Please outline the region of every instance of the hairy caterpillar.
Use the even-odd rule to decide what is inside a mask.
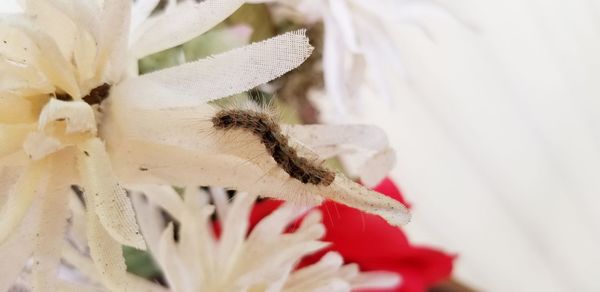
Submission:
[[[335,173],[313,163],[304,157],[300,157],[295,149],[289,145],[288,139],[282,131],[279,125],[272,117],[265,113],[252,110],[232,109],[224,109],[217,112],[211,119],[214,128],[218,130],[223,130],[238,129],[250,132],[259,139],[269,153],[280,167],[291,177],[306,184],[329,186],[335,178]]]

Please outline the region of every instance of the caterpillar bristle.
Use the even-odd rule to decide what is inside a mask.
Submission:
[[[218,130],[225,131],[236,129],[247,131],[257,137],[277,164],[282,169],[291,177],[305,184],[329,186],[335,178],[335,173],[305,158],[298,155],[298,151],[291,146],[288,137],[282,131],[276,119],[263,110],[255,107],[254,109],[243,109],[238,107],[231,109],[223,109],[217,112],[211,119],[214,128]]]

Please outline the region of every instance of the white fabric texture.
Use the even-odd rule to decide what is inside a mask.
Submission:
[[[129,97],[123,96],[130,99],[134,88],[144,88],[144,94],[134,94],[138,104],[144,107],[155,108],[187,107],[200,105],[212,100],[225,97],[246,91],[280,76],[301,64],[312,53],[312,48],[308,43],[303,30],[283,34],[267,40],[210,57],[178,66],[157,71],[135,78],[131,78],[122,83],[115,90],[115,96],[124,91],[129,91]]]

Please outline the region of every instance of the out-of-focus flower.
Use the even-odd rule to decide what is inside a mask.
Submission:
[[[403,231],[392,227],[380,218],[355,210],[334,202],[326,202],[318,208],[324,215],[323,223],[326,229],[326,233],[322,240],[332,244],[328,247],[303,259],[302,265],[311,264],[317,261],[328,252],[338,252],[346,261],[358,264],[362,270],[369,271],[376,270],[392,272],[401,276],[402,280],[401,284],[387,291],[417,292],[426,290],[438,282],[447,279],[452,275],[453,257],[438,250],[426,247],[417,246],[410,243]],[[257,222],[280,206],[282,202],[271,200],[267,200],[257,204],[253,210],[250,222]],[[390,179],[386,179],[374,189],[378,191],[406,204],[395,184]]]
[[[290,179],[275,163],[258,140],[251,136],[225,134],[217,138],[209,121],[218,109],[207,105],[208,101],[242,92],[277,77],[300,64],[310,54],[311,48],[302,32],[294,32],[208,58],[137,77],[137,59],[182,43],[206,31],[238,8],[243,0],[186,2],[169,6],[163,14],[148,17],[159,1],[137,1],[131,14],[131,0],[84,1],[25,0],[25,14],[8,15],[0,20],[0,68],[4,73],[0,85],[0,120],[1,124],[0,165],[5,173],[22,173],[15,181],[11,179],[1,183],[3,199],[2,219],[0,223],[0,238],[7,240],[0,250],[11,260],[1,262],[16,270],[2,277],[1,286],[9,285],[25,259],[33,252],[33,282],[36,289],[53,289],[67,214],[67,193],[72,184],[81,184],[86,201],[87,227],[91,255],[104,281],[112,290],[125,290],[128,284],[121,252],[121,244],[144,248],[144,241],[139,232],[131,206],[120,184],[148,182],[187,185],[221,185],[250,191],[265,196],[274,196],[314,203],[325,197],[384,216],[392,225],[408,222],[408,213],[401,204],[361,187],[339,174],[330,186],[311,186]],[[24,240],[28,242],[19,253],[11,254],[11,245]]]
[[[423,13],[439,13],[445,10],[427,1],[411,1],[377,0],[368,3],[360,0],[253,0],[252,2],[276,3],[273,7],[275,17],[289,19],[308,24],[319,22],[324,23],[323,48],[323,69],[325,85],[324,97],[335,105],[331,109],[336,115],[344,115],[349,113],[360,113],[362,105],[366,100],[360,96],[361,87],[367,86],[376,92],[376,98],[382,99],[389,103],[393,102],[396,93],[393,84],[396,79],[405,75],[401,57],[392,36],[393,28],[388,26],[389,22],[411,23],[414,17]]]
[[[143,232],[147,239],[150,252],[164,273],[164,278],[171,292],[202,291],[347,291],[353,289],[383,289],[397,286],[399,279],[397,275],[387,272],[361,272],[357,264],[345,264],[339,253],[329,252],[317,262],[297,268],[298,264],[303,257],[325,248],[329,243],[318,240],[325,234],[325,228],[321,221],[321,213],[316,210],[310,211],[293,231],[285,232],[290,225],[307,212],[307,208],[288,203],[274,208],[272,213],[257,221],[251,229],[249,219],[256,196],[240,193],[230,202],[223,189],[213,189],[210,194],[197,188],[187,188],[182,197],[169,186],[137,186],[146,195],[134,194],[134,203]],[[62,281],[71,285],[95,285],[99,276],[98,271],[94,269],[89,258],[79,252],[78,248],[85,246],[85,237],[77,234],[82,232],[73,229],[72,241],[65,253],[65,261],[85,274],[80,281]],[[136,289],[147,291],[167,291],[163,287],[129,275],[129,279]],[[216,220],[221,226],[218,235],[213,229],[215,210]],[[82,213],[78,212],[73,219],[73,223],[82,220]],[[165,223],[165,212],[174,222]],[[214,205],[208,203],[212,199]]]
[[[376,124],[385,129],[397,154],[399,165],[391,174],[415,204],[413,211],[418,220],[406,228],[412,240],[442,245],[461,254],[455,269],[456,276],[484,290],[497,291],[533,290],[554,291],[595,291],[600,289],[596,267],[600,265],[599,206],[598,199],[600,163],[599,140],[599,93],[600,36],[597,31],[599,6],[597,1],[543,2],[539,1],[393,1],[337,1],[358,4],[362,2],[364,11],[377,12],[370,22],[383,24],[383,29],[372,36],[386,32],[388,38],[371,44],[390,44],[394,50],[393,57],[381,58],[387,62],[379,71],[393,96],[390,100],[381,99],[381,92],[365,86],[357,91],[349,108],[360,110],[343,117],[338,104],[321,93],[315,95],[324,122],[360,122]],[[398,68],[393,60],[402,61]]]

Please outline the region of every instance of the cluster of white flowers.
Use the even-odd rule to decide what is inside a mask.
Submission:
[[[379,215],[395,225],[405,224],[410,217],[406,208],[396,201],[369,190],[338,174],[330,185],[310,185],[291,179],[272,159],[258,140],[235,134],[212,136],[210,118],[219,110],[206,102],[240,93],[276,78],[301,64],[310,54],[312,49],[302,31],[291,32],[257,43],[207,58],[139,76],[137,63],[140,58],[179,45],[207,31],[239,8],[245,2],[240,0],[208,0],[198,3],[191,1],[171,1],[161,13],[153,14],[159,0],[132,2],[128,0],[81,1],[73,0],[25,0],[21,12],[3,15],[0,19],[0,201],[0,272],[0,290],[5,290],[13,283],[30,257],[31,283],[35,291],[54,291],[57,287],[57,268],[64,251],[64,237],[69,210],[69,194],[73,185],[81,186],[85,204],[85,227],[91,260],[101,282],[113,291],[125,291],[131,282],[122,255],[122,244],[145,250],[146,244],[124,186],[133,188],[138,184],[201,185],[230,187],[259,195],[313,203],[329,199]],[[290,139],[303,153],[314,154],[302,144],[321,146],[326,154],[338,144],[358,143],[362,133],[334,136],[322,144],[314,140],[323,134],[333,134],[338,129],[325,127],[307,130],[300,127],[289,128]],[[169,241],[169,227],[161,243],[162,249],[174,249],[177,244]],[[294,276],[302,277],[301,269],[281,284],[295,290]],[[240,208],[248,208],[254,196],[239,199]],[[225,280],[227,284],[244,286],[245,273],[239,272],[240,282]],[[289,265],[306,251],[302,251],[283,261]],[[337,255],[324,258],[324,265],[338,262]],[[207,291],[225,283],[204,282]],[[311,233],[310,245],[323,246],[312,242],[321,233]],[[173,263],[161,262],[169,270]],[[341,268],[345,276],[351,268]],[[200,240],[197,233],[189,240]],[[172,285],[184,285],[173,279]],[[201,217],[210,212],[200,210]]]
[[[319,241],[325,231],[319,211],[308,211],[306,207],[290,204],[281,206],[250,229],[249,218],[256,196],[239,193],[230,204],[224,189],[214,188],[209,192],[192,187],[186,189],[182,196],[169,186],[139,186],[133,197],[134,204],[150,251],[163,272],[166,283],[169,289],[131,274],[125,275],[123,284],[131,291],[343,291],[354,289],[377,289],[395,287],[399,282],[398,275],[388,272],[361,272],[356,264],[345,264],[340,255],[334,252],[327,253],[319,262],[299,268],[295,268],[303,257],[326,247],[328,243]],[[101,274],[85,252],[89,243],[85,236],[84,212],[80,200],[73,196],[72,204],[74,208],[73,223],[70,233],[70,243],[65,246],[63,259],[71,268],[59,281],[59,286],[82,290],[106,291],[107,287],[103,283]],[[301,223],[290,233],[284,231],[301,216],[305,216]],[[213,223],[218,222],[222,231],[216,234]],[[26,273],[20,277],[26,283],[30,276]],[[169,222],[165,220],[165,213],[175,221]],[[210,218],[216,212],[216,222]]]

